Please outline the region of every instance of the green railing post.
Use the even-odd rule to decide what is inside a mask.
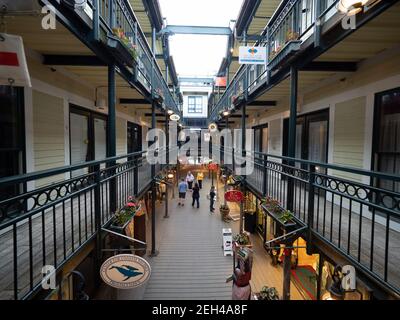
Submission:
[[[116,81],[115,77],[116,69],[116,65],[112,62],[108,67],[108,110],[107,133],[107,138],[108,142],[107,147],[107,157],[116,157],[116,109],[115,111],[116,103]],[[110,196],[110,212],[115,212],[117,205],[117,200],[116,179],[114,178],[110,180],[110,186],[109,190]],[[109,168],[115,166],[116,161],[111,161],[108,165]],[[112,169],[111,172],[107,172],[111,175],[115,175],[115,169]]]
[[[95,231],[96,235],[95,260],[94,266],[95,268],[94,272],[95,276],[96,286],[99,287],[101,282],[100,281],[99,271],[100,269],[102,257],[102,240],[101,231],[102,225],[101,216],[101,210],[105,208],[101,208],[101,178],[100,165],[98,164],[94,166],[94,173],[95,171],[94,180],[95,185],[94,190],[94,209]]]
[[[312,232],[314,221],[314,208],[315,186],[314,188],[315,180],[315,165],[310,164],[309,169],[309,185],[308,183],[309,188],[308,193],[309,191],[308,198],[308,207],[307,228],[307,241],[306,250],[308,255],[312,255]]]
[[[288,158],[295,158],[296,154],[296,133],[297,111],[297,104],[298,82],[298,71],[296,66],[291,66],[291,76],[290,109],[289,127],[288,148]],[[287,209],[292,211],[294,206],[293,204],[294,188],[294,180],[289,175],[288,179],[287,192]],[[293,161],[289,161],[288,166],[293,167],[296,165]]]

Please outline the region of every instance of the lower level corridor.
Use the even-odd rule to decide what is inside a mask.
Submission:
[[[209,210],[209,202],[207,195],[211,186],[211,180],[206,178],[200,193],[200,209],[191,206],[192,199],[191,192],[187,193],[185,207],[178,206],[176,190],[174,200],[170,190],[169,211],[169,218],[164,218],[164,204],[157,204],[157,248],[159,252],[157,256],[148,259],[152,267],[152,274],[141,298],[154,300],[209,299],[215,300],[226,299],[231,299],[232,291],[232,282],[226,284],[226,279],[232,274],[233,258],[229,256],[224,257],[222,249],[222,228],[232,228],[233,236],[239,231],[239,221],[223,222],[218,209],[223,196],[223,186],[219,185],[215,213],[211,214]],[[264,285],[275,287],[282,296],[282,268],[272,266],[269,257],[262,246],[262,240],[256,235],[252,237],[254,253],[253,269],[251,284],[253,293],[260,291]],[[304,299],[292,283],[291,290],[292,300]],[[231,211],[235,213],[239,206],[231,205]],[[129,299],[129,296],[123,298]]]

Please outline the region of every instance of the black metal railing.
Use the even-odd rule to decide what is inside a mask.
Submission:
[[[324,242],[345,256],[353,264],[384,287],[400,294],[400,275],[397,269],[400,257],[400,176],[323,163],[309,161],[254,152],[248,152],[247,156],[255,169],[246,176],[246,185],[261,197],[267,196],[279,201],[283,208],[290,209],[293,213],[295,218],[307,226],[314,238]],[[378,186],[394,186],[390,190]]]
[[[267,73],[273,69],[279,62],[285,61],[285,59],[292,49],[290,46],[295,43],[297,48],[314,34],[316,26],[316,20],[320,21],[319,28],[331,17],[338,12],[337,7],[338,0],[289,0],[282,1],[265,28],[263,34],[264,38],[256,43],[257,46],[262,46],[267,47],[267,53],[268,67],[259,65],[259,66],[242,65],[236,73],[225,92],[212,108],[210,120],[215,122],[220,117],[220,113],[227,109],[233,109],[235,104],[234,101],[246,91],[250,94],[261,83],[268,80]],[[245,84],[244,88],[241,84]]]
[[[41,288],[42,266],[51,265],[58,270],[100,232],[101,227],[109,223],[115,211],[125,205],[129,196],[138,196],[149,186],[152,180],[150,166],[145,157],[144,151],[132,154],[96,161],[7,178],[0,179],[0,186],[12,186],[22,191],[11,198],[0,201],[0,299],[25,299],[30,297]],[[155,170],[162,170],[165,165],[158,165]]]
[[[178,105],[169,89],[167,84],[161,73],[160,69],[143,32],[128,0],[98,0],[99,10],[99,21],[102,28],[98,28],[100,35],[100,41],[106,42],[108,36],[113,34],[116,29],[120,29],[133,45],[134,56],[131,57],[135,62],[136,73],[137,79],[150,95],[152,90],[162,96],[165,106],[173,110],[177,113],[180,113]],[[98,3],[94,1],[94,7]]]

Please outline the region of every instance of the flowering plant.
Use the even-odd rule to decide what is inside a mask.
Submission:
[[[127,49],[128,49],[132,56],[135,61],[137,58],[137,47],[129,37],[127,37],[123,29],[121,28],[114,28],[113,30],[113,34],[120,39]]]
[[[139,208],[140,207],[138,203],[134,198],[130,196],[128,199],[127,203],[119,210],[115,213],[114,224],[120,226],[124,226],[136,213]]]

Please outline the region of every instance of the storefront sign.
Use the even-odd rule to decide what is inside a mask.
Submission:
[[[31,87],[31,82],[26,60],[23,42],[22,37],[3,33],[0,33],[0,85],[4,85],[25,86]]]
[[[266,47],[248,47],[243,46],[239,47],[239,64],[260,64],[265,65],[267,60]]]
[[[105,283],[112,287],[119,289],[130,289],[138,287],[142,285],[149,280],[151,273],[151,268],[148,262],[139,256],[128,254],[120,254],[112,257],[106,260],[101,267],[100,272],[101,277]]]
[[[230,190],[225,193],[225,200],[229,202],[242,202],[244,198],[244,196],[242,192],[238,190]]]

